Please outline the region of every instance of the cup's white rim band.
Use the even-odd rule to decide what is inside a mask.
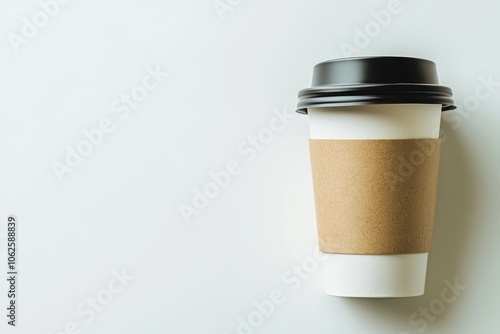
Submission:
[[[311,108],[309,111],[310,139],[407,139],[430,138],[438,138],[441,118],[441,105],[424,105],[414,104],[396,105],[375,105],[348,107],[324,108]]]

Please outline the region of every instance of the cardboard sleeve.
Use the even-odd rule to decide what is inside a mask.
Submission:
[[[310,139],[310,149],[320,250],[327,253],[356,254],[393,254],[428,253],[431,249],[439,164],[440,147],[441,139],[399,139],[377,140],[332,140]]]

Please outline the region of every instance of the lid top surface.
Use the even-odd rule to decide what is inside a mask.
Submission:
[[[436,65],[434,62],[425,59],[409,57],[389,56],[371,56],[369,57],[363,57],[343,58],[330,60],[319,63],[314,68],[312,86],[317,86],[337,84],[347,84],[406,83],[439,84]]]

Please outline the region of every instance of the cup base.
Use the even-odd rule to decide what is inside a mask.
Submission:
[[[401,297],[409,297],[423,295],[425,287],[425,281],[427,265],[428,253],[387,255],[330,254],[324,253],[328,257],[324,264],[326,289],[327,294],[336,296],[347,297],[384,298]]]

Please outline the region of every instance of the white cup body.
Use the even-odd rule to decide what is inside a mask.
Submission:
[[[441,116],[441,104],[381,104],[371,105],[325,108],[308,108],[310,135],[310,139],[403,139],[438,138]],[[424,292],[428,253],[385,255],[325,254],[328,258],[324,265],[326,289],[327,294],[348,297],[406,297],[422,295]]]

